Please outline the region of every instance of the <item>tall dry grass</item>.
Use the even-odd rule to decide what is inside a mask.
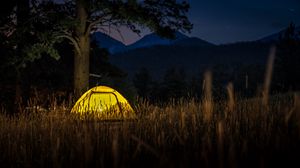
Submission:
[[[212,73],[209,71],[208,71],[204,73],[204,82],[203,86],[204,90],[203,104],[202,102],[203,106],[203,118],[205,122],[210,122],[213,116],[213,104],[212,87]]]
[[[114,122],[91,120],[82,120],[78,116],[70,114],[70,110],[73,100],[59,104],[54,97],[50,97],[50,104],[47,109],[41,108],[38,104],[46,100],[36,98],[31,100],[27,109],[22,113],[12,116],[0,112],[0,167],[7,167],[252,167],[292,167],[299,167],[298,154],[300,150],[300,102],[299,93],[269,96],[269,88],[271,80],[275,49],[272,49],[266,72],[266,78],[262,96],[246,99],[236,99],[234,92],[234,85],[230,82],[227,87],[228,100],[214,101],[212,93],[212,76],[210,72],[205,73],[203,85],[204,95],[202,100],[188,99],[173,100],[162,106],[154,105],[145,100],[138,100],[134,107],[139,120]]]
[[[270,53],[268,58],[266,67],[265,78],[262,94],[262,101],[263,105],[267,106],[269,98],[269,94],[271,82],[273,69],[274,60],[275,60],[276,49],[274,46],[270,49]]]
[[[246,100],[232,100],[221,102],[214,102],[209,122],[206,119],[206,105],[204,101],[198,102],[194,100],[180,100],[176,103],[172,102],[162,107],[155,106],[145,101],[140,101],[135,108],[139,117],[138,121],[118,122],[84,121],[71,114],[63,107],[42,111],[35,110],[29,113],[18,114],[14,116],[0,115],[0,167],[132,167],[136,166],[149,167],[190,167],[194,166],[213,167],[270,167],[274,165],[296,163],[297,157],[293,152],[299,152],[300,143],[299,95],[281,95],[277,97],[270,97],[268,112],[260,102],[260,97]],[[234,108],[228,108],[232,102],[234,103]]]

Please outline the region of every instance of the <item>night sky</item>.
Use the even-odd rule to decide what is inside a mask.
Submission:
[[[298,27],[300,24],[300,0],[188,0],[191,7],[188,15],[191,21],[194,25],[192,32],[189,36],[195,36],[213,43],[218,44],[230,43],[240,41],[248,41],[255,40],[279,31],[288,26],[292,20]],[[123,34],[124,39],[123,43],[128,44],[132,43],[141,38],[127,30],[123,30]],[[113,34],[112,36],[120,40],[120,36]],[[149,31],[145,31],[142,36],[150,32]]]

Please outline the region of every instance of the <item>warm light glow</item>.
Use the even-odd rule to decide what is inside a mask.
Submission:
[[[80,115],[80,117],[84,118],[89,117],[94,117],[100,119],[131,119],[135,118],[135,114],[132,108],[128,102],[120,93],[113,89],[109,87],[105,86],[98,86],[89,90],[82,95],[77,101],[71,111],[71,113],[81,114]]]

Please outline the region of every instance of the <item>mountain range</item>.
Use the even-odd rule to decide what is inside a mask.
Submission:
[[[142,38],[134,43],[126,46],[126,45],[104,33],[100,32],[95,32],[92,36],[92,41],[96,43],[98,47],[103,48],[105,48],[113,55],[130,51],[136,49],[143,48],[147,48],[159,45],[164,46],[176,45],[183,46],[211,46],[215,44],[213,44],[196,37],[189,37],[179,32],[175,32],[175,38],[173,39],[169,39],[161,37],[153,33],[146,35]]]
[[[175,38],[171,40],[160,37],[153,33],[145,36],[133,44],[127,46],[120,42],[100,32],[94,34],[92,40],[94,40],[99,47],[106,48],[111,53],[110,62],[129,74],[130,79],[142,68],[146,68],[154,78],[161,79],[166,71],[171,68],[180,68],[185,70],[189,74],[195,74],[203,72],[204,70],[218,66],[222,66],[225,71],[232,71],[233,67],[238,67],[244,65],[257,65],[264,66],[266,62],[270,47],[273,43],[277,42],[284,32],[284,30],[254,41],[233,43],[233,44],[216,45],[196,37],[189,37],[177,31]],[[300,31],[300,27],[298,27],[294,30]],[[296,38],[300,39],[298,35]]]

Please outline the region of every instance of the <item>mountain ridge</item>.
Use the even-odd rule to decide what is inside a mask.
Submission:
[[[104,33],[100,32],[95,32],[92,36],[92,42],[95,42],[97,46],[101,48],[105,48],[113,55],[120,53],[127,52],[132,50],[141,48],[145,48],[162,45],[162,46],[179,45],[190,46],[188,45],[195,46],[213,46],[214,44],[201,39],[196,37],[189,37],[179,32],[175,32],[175,39],[169,39],[161,37],[153,33],[146,35],[142,38],[134,43],[129,45],[126,45]]]
[[[212,46],[216,44],[214,44],[197,37],[190,37],[182,33],[177,31],[176,33],[175,31],[175,39],[169,39],[161,37],[153,33],[148,34],[132,44],[126,45],[124,43],[113,38],[107,34],[106,33],[98,32],[93,33],[91,37],[92,37],[91,40],[96,43],[98,47],[105,48],[113,55],[116,54],[130,51],[135,49],[151,47],[159,45],[163,45],[197,46]],[[256,40],[248,41],[250,42],[273,43],[277,42],[279,39],[284,33],[286,29],[286,28],[274,33],[270,34]],[[300,32],[300,28],[300,26],[294,28],[296,32]],[[297,37],[296,38],[300,40],[300,33],[299,33]],[[241,42],[237,42],[235,43],[239,43]]]
[[[285,31],[284,30],[270,35],[261,39],[272,39],[272,40],[258,41],[260,40],[231,43],[232,44],[215,45],[204,40],[194,37],[176,35],[180,37],[172,41],[161,38],[154,34],[150,34],[141,39],[139,47],[128,49],[130,47],[126,45],[126,49],[121,52],[115,53],[110,57],[110,62],[128,73],[129,78],[132,78],[137,71],[142,68],[146,68],[152,73],[155,78],[161,78],[168,68],[182,68],[186,70],[188,74],[196,73],[213,67],[211,66],[221,65],[227,67],[227,70],[235,67],[239,67],[244,65],[248,66],[252,65],[264,67],[269,53],[270,47],[273,43],[274,40],[279,40],[279,35]],[[149,39],[150,43],[144,43],[143,40],[147,41]],[[139,44],[137,43],[131,45]]]
[[[154,33],[149,33],[151,34],[146,35],[142,38],[134,43],[130,45],[128,45],[129,49],[134,49],[139,48],[150,47],[156,45],[170,45],[175,42],[180,40],[189,38],[189,37],[179,32],[176,32],[175,34],[175,38],[173,39],[169,39],[161,37]]]
[[[116,53],[125,49],[126,47],[127,46],[123,43],[113,38],[107,34],[105,33],[100,32],[96,32],[91,35],[91,41],[95,43],[99,48],[106,48],[111,54]]]

